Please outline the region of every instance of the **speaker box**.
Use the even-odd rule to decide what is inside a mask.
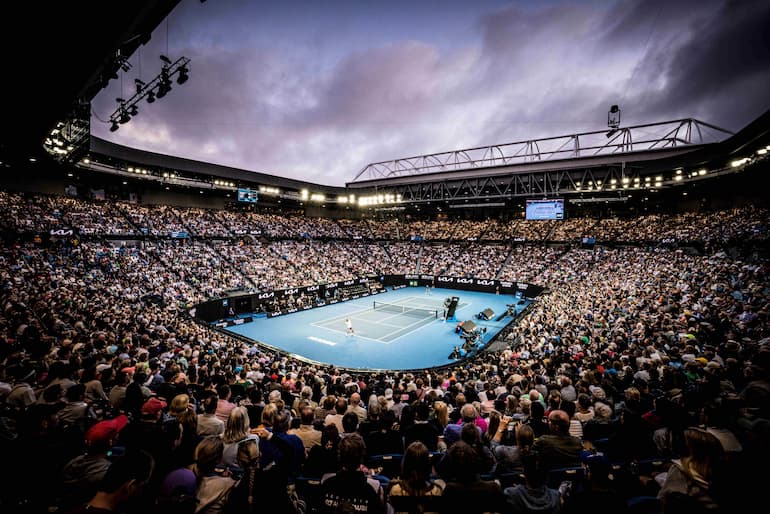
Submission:
[[[462,328],[463,332],[468,333],[473,332],[476,328],[476,323],[471,320],[467,320],[463,322]]]
[[[494,315],[494,311],[492,309],[488,308],[482,311],[484,318],[484,319],[488,320],[492,319]]]

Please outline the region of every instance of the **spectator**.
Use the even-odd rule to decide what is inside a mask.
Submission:
[[[339,469],[336,474],[322,480],[321,503],[321,511],[330,513],[348,510],[366,513],[385,513],[384,493],[378,481],[374,480],[367,480],[367,476],[359,469],[363,463],[366,452],[366,448],[363,438],[355,434],[341,440],[339,444]]]
[[[581,466],[580,455],[583,448],[580,439],[569,434],[570,422],[569,417],[566,412],[557,409],[552,411],[549,416],[550,433],[536,439],[532,448],[538,455],[539,463],[543,470]]]

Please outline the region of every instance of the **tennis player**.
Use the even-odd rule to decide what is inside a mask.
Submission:
[[[345,320],[346,330],[346,337],[349,336],[354,336],[355,334],[350,318],[346,318]]]

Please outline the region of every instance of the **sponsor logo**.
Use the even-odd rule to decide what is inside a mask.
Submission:
[[[357,235],[355,236],[353,236],[353,240],[362,240],[363,238],[363,236]]]
[[[350,298],[352,299],[357,299],[361,297],[361,295],[355,295]]]
[[[50,235],[59,236],[69,236],[74,235],[74,230],[72,229],[51,229],[50,231]]]
[[[419,277],[419,275],[404,275],[404,278],[407,280],[414,279],[418,279]]]
[[[337,282],[333,282],[331,283],[327,283],[326,285],[326,289],[330,289],[335,288],[339,285],[338,284]]]
[[[298,312],[298,309],[296,308],[290,308],[292,309],[287,309],[286,313],[293,313]]]
[[[478,239],[478,237],[467,237],[466,240],[469,241],[477,241]]]
[[[421,277],[419,278],[426,280],[432,280],[434,278],[433,275],[421,275]]]
[[[513,283],[508,281],[501,281],[500,284],[503,287],[512,287],[513,285]]]
[[[320,289],[320,286],[316,285],[312,285],[314,286],[309,286],[304,289],[308,292],[312,292],[317,291]]]
[[[494,280],[484,279],[478,279],[477,281],[477,285],[492,285],[494,284]]]
[[[473,279],[467,278],[457,278],[456,281],[459,284],[469,284],[473,283]]]
[[[526,283],[517,283],[516,286],[519,289],[524,290],[528,288],[528,284]]]
[[[244,323],[244,319],[239,319],[241,318],[233,320],[233,324],[236,325],[240,325]]]
[[[455,279],[452,277],[439,277],[436,279],[440,282],[442,282],[449,283],[454,282]]]
[[[333,300],[329,300],[328,304],[335,304],[339,302],[340,301],[335,299]]]
[[[259,293],[258,295],[258,299],[265,299],[274,297],[275,293],[273,292],[268,292],[264,293]]]
[[[284,291],[284,294],[287,295],[293,295],[298,293],[300,289],[296,288],[292,288],[294,289],[288,289]]]
[[[304,306],[303,305],[302,310],[308,310],[313,308],[313,306]]]
[[[355,280],[348,280],[343,282],[343,285],[346,286],[355,284]]]
[[[393,286],[393,290],[395,290],[404,288],[408,287],[407,286],[403,284],[401,285]],[[379,291],[377,292],[381,292],[383,291]]]

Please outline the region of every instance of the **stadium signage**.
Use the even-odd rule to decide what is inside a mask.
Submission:
[[[70,228],[60,228],[58,229],[51,229],[50,231],[50,235],[55,236],[70,236],[74,235],[74,230]]]
[[[357,282],[354,280],[348,280],[343,282],[343,286],[346,286],[355,284]]]
[[[434,278],[434,276],[432,275],[421,275],[421,277],[420,278],[424,280],[433,280]]]
[[[284,295],[293,295],[298,293],[299,292],[299,288],[295,288],[291,289],[288,289],[284,291]]]
[[[474,280],[475,279],[465,278],[457,278],[456,281],[459,284],[472,284]]]
[[[526,283],[521,283],[517,282],[516,287],[520,290],[525,290],[530,286]]]
[[[332,289],[338,287],[338,283],[336,282],[330,282],[332,283],[327,283],[325,287],[326,289],[327,290]]]
[[[484,279],[477,279],[476,282],[477,285],[485,285],[483,286],[490,285],[494,285],[495,281],[494,280]]]
[[[500,285],[503,287],[508,288],[513,287],[513,283],[509,281],[500,281]]]
[[[438,281],[444,283],[452,283],[455,281],[454,277],[447,277],[441,276],[437,278]]]
[[[403,277],[407,280],[411,280],[418,279],[420,275],[408,274]]]
[[[313,285],[311,286],[307,286],[306,289],[307,292],[314,292],[319,290],[321,286],[317,285]]]
[[[275,295],[275,293],[271,291],[272,292],[259,293],[257,297],[259,298],[257,299],[264,299],[273,298]]]

